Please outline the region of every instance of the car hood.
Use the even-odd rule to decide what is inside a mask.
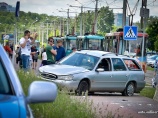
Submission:
[[[148,62],[155,62],[155,60],[148,60]]]
[[[156,61],[154,60],[149,58],[149,59],[146,60],[148,61]]]
[[[87,72],[90,71],[82,67],[79,67],[67,65],[53,64],[55,65],[48,65],[40,67],[39,70],[41,73],[50,73],[58,75],[66,75],[75,74],[83,72]]]

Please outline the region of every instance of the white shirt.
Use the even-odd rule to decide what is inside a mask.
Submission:
[[[47,60],[47,56],[46,52],[43,52],[42,55],[42,60]]]
[[[25,47],[23,49],[21,46],[21,54],[24,54],[30,56],[31,50],[31,41],[32,40],[28,39],[28,42],[27,42]],[[26,38],[22,37],[19,42],[21,43],[19,44],[23,44],[25,40],[25,39]]]

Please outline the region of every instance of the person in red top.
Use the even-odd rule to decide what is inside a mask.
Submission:
[[[6,42],[6,45],[4,47],[5,51],[9,54],[8,55],[13,53],[9,45],[9,42]]]

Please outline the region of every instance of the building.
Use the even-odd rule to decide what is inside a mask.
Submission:
[[[114,25],[118,27],[122,27],[122,20],[123,14],[121,13],[115,13],[114,16]],[[129,25],[129,17],[126,17],[126,25]]]
[[[13,7],[10,5],[8,5],[8,4],[4,2],[0,2],[0,11],[6,11],[11,12],[15,12],[15,7]]]

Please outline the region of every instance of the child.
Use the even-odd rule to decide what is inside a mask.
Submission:
[[[47,65],[47,58],[46,49],[44,48],[42,55],[42,66]]]

